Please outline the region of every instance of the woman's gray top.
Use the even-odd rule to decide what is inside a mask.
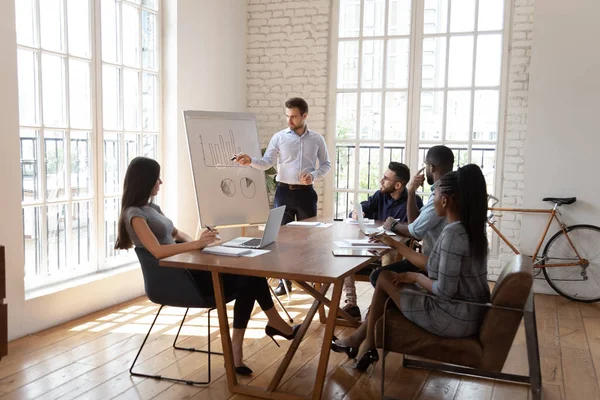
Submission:
[[[156,237],[158,241],[161,245],[174,244],[175,241],[172,235],[174,228],[173,222],[169,218],[165,217],[158,205],[151,203],[141,207],[128,207],[125,211],[125,219],[126,229],[132,241],[136,247],[143,247],[132,226],[131,222],[134,217],[140,217],[144,219],[152,232]]]

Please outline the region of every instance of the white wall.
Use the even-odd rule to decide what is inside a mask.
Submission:
[[[194,192],[188,151],[182,115],[182,110],[188,109],[195,110],[245,112],[246,105],[246,2],[237,0],[202,1],[193,0],[165,1],[165,21],[163,29],[165,53],[163,89],[166,113],[165,122],[164,194],[166,211],[180,229],[191,234],[195,233],[197,226],[197,205]]]
[[[560,0],[546,0],[535,3],[535,33],[532,52],[528,130],[525,145],[526,162],[523,205],[527,207],[544,207],[549,204],[541,201],[542,197],[549,196],[560,197],[577,196],[577,203],[562,207],[566,224],[581,223],[600,225],[600,201],[597,177],[600,142],[598,115],[600,108],[600,55],[597,42],[600,35],[600,27],[597,23],[597,17],[600,13],[600,2],[593,0],[572,0],[567,4]],[[522,237],[522,248],[533,250],[543,227],[539,217],[529,216],[523,218]]]
[[[176,48],[168,48],[163,64],[166,70],[163,82],[164,101],[167,106],[164,117],[165,129],[165,151],[163,159],[165,182],[163,191],[168,194],[164,200],[169,212],[175,212],[174,218],[180,227],[195,229],[196,209],[181,114],[183,108],[232,111],[246,111],[245,60],[246,36],[246,3],[237,0],[204,1],[186,0],[162,2],[168,7],[163,24],[165,40],[175,42]],[[7,299],[9,314],[9,339],[13,339],[124,301],[143,294],[143,282],[139,270],[131,271],[49,295],[25,301],[20,192],[19,146],[14,1],[0,1],[0,88],[0,181],[4,190],[0,200],[2,227],[0,231],[0,243],[6,247]]]

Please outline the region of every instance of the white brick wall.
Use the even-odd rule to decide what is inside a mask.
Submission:
[[[288,98],[297,96],[305,98],[309,106],[308,126],[312,129],[326,136],[326,112],[328,85],[328,59],[329,37],[330,0],[299,1],[295,0],[248,0],[248,34],[247,65],[248,111],[256,114],[258,129],[262,147],[266,147],[272,135],[276,132],[286,127],[284,105]],[[315,187],[319,196],[319,210],[322,210],[323,185],[320,181]]]
[[[527,130],[528,114],[529,71],[533,30],[534,8],[534,0],[513,0],[514,9],[510,35],[508,85],[508,95],[506,111],[502,190],[501,205],[507,207],[517,207],[522,206],[524,185],[524,142]],[[500,230],[511,242],[515,247],[519,248],[521,225],[521,214],[504,213],[499,223]],[[499,256],[490,257],[489,264],[489,270],[492,280],[498,275],[502,267],[514,254],[511,249],[500,241]]]
[[[309,127],[326,136],[329,34],[331,7],[336,6],[337,0],[248,0],[248,48],[247,52],[248,74],[248,110],[257,115],[261,145],[265,147],[273,133],[285,127],[283,109],[285,100],[293,96],[305,97],[309,105]],[[521,205],[523,200],[524,155],[523,150],[527,126],[529,69],[533,28],[534,0],[512,0],[514,4],[510,40],[508,83],[509,87],[506,111],[506,117],[501,204],[508,207]],[[518,247],[520,239],[521,216],[505,214],[500,230]],[[499,256],[491,257],[489,263],[491,278],[495,277],[513,252],[506,246],[502,244]],[[318,186],[319,197],[323,196],[322,186]]]

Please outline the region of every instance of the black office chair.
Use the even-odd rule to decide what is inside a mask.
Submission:
[[[215,298],[203,296],[190,273],[187,269],[161,267],[157,259],[147,249],[135,247],[135,251],[141,265],[145,286],[145,291],[149,301],[161,305],[145,338],[129,370],[131,375],[136,376],[185,383],[191,385],[205,385],[211,383],[211,355],[221,355],[223,353],[211,352],[210,327],[210,312],[216,308]],[[138,373],[133,371],[136,362],[161,311],[164,306],[187,308],[173,343],[174,349],[191,351],[203,353],[208,355],[208,381],[196,381],[166,377],[159,375],[153,375]],[[176,343],[188,312],[190,308],[208,308],[208,350],[202,350],[191,347],[190,348],[178,347]],[[225,302],[233,301],[234,297],[228,297]]]

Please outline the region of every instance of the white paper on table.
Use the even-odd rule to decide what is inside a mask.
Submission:
[[[220,246],[210,246],[203,249],[202,252],[204,253],[223,256],[237,257],[242,256],[250,253],[250,249],[236,248]]]
[[[366,245],[357,246],[352,244],[345,240],[341,240],[343,241],[334,241],[334,243],[337,247],[344,248],[348,248],[375,249],[388,249],[392,247],[383,244],[373,243]]]
[[[389,236],[397,236],[395,235],[397,234],[392,231],[388,230],[384,230],[383,226],[381,226],[375,229],[380,233],[385,233]]]
[[[254,257],[262,255],[267,253],[271,251],[272,250],[256,249],[251,249],[249,253],[243,254],[242,257]]]
[[[295,221],[293,221],[289,223],[288,222],[287,226],[299,226],[312,227],[325,228],[329,227],[333,225],[332,223],[316,222]]]
[[[358,225],[358,221],[351,218],[346,218],[345,222],[349,224],[351,224]],[[375,223],[375,221],[371,219],[365,218],[364,219],[364,224],[367,225],[374,225]]]
[[[397,236],[395,235],[397,234],[392,231],[388,230],[384,230],[382,226],[376,228],[377,233],[381,233],[385,232],[388,236]],[[353,225],[358,225],[358,222],[350,218],[346,219],[346,223]],[[376,224],[374,220],[369,220],[365,219],[365,221],[369,221],[370,222],[365,222],[365,225],[372,225]]]
[[[367,239],[345,239],[344,241],[354,247],[361,247],[380,246],[384,246],[387,248],[391,248],[383,243],[371,242],[369,238],[365,238]]]

